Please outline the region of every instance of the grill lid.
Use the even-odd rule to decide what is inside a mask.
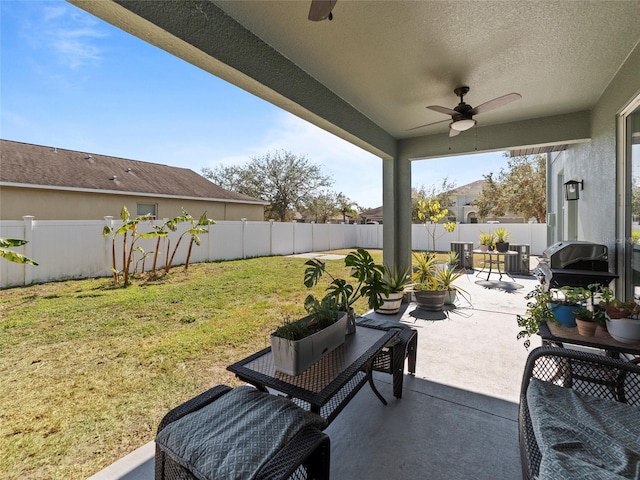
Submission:
[[[591,270],[608,270],[608,248],[604,245],[582,241],[561,241],[550,246],[544,250],[543,255],[545,260],[552,269],[565,269],[569,268]]]

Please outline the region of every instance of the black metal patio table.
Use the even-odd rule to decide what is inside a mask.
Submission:
[[[501,281],[503,275],[510,275],[505,269],[506,256],[518,255],[518,252],[512,251],[500,252],[496,250],[491,251],[489,250],[485,251],[481,250],[473,250],[474,254],[483,254],[483,263],[482,267],[476,275],[477,277],[482,273],[487,273],[487,282],[492,274],[499,274],[499,280]],[[488,255],[489,259],[485,260]],[[500,259],[501,255],[504,259]]]
[[[396,329],[388,330],[358,326],[355,334],[347,335],[345,343],[328,354],[298,376],[292,376],[276,371],[271,352],[270,346],[226,368],[240,379],[255,386],[265,392],[270,388],[287,396],[304,408],[321,415],[330,424],[367,381],[376,395],[386,405],[386,401],[373,384],[372,367],[374,359],[390,340],[400,332]]]

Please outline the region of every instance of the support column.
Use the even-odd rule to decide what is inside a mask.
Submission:
[[[395,158],[390,160],[383,160],[383,252],[384,262],[391,267],[395,266],[401,271],[411,266],[411,161]]]

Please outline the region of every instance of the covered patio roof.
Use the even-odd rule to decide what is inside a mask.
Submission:
[[[312,22],[307,19],[310,1],[210,1],[204,0],[151,2],[144,0],[68,0],[79,7],[358,146],[383,159],[385,220],[385,261],[404,263],[409,259],[410,239],[407,233],[410,223],[410,161],[484,151],[524,149],[590,141],[592,110],[640,40],[640,1],[545,0],[520,2],[504,1],[338,1],[333,10],[333,21]],[[477,127],[450,139],[447,116],[425,108],[428,104],[454,108],[459,101],[452,91],[463,84],[471,88],[464,101],[474,106],[515,91],[523,98],[476,117]],[[437,125],[411,130],[415,127],[443,120]]]

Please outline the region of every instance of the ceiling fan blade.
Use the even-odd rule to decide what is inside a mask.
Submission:
[[[308,19],[312,21],[321,21],[327,19],[332,20],[332,14],[331,12],[335,5],[338,0],[312,0],[311,5],[309,12]]]
[[[519,93],[511,93],[494,99],[477,106],[475,108],[471,109],[469,113],[472,115],[483,113],[505,105],[523,97]]]
[[[425,107],[427,108],[437,112],[452,116],[452,115],[456,115],[459,113],[454,110],[445,107],[434,105],[430,106]]]
[[[445,122],[449,122],[452,120],[448,119],[447,119],[439,121],[435,122],[434,122],[416,127],[406,130],[406,131],[410,131],[418,129],[425,127],[434,125],[439,124]]]
[[[450,127],[449,130],[449,137],[453,137],[459,135],[461,132]]]

